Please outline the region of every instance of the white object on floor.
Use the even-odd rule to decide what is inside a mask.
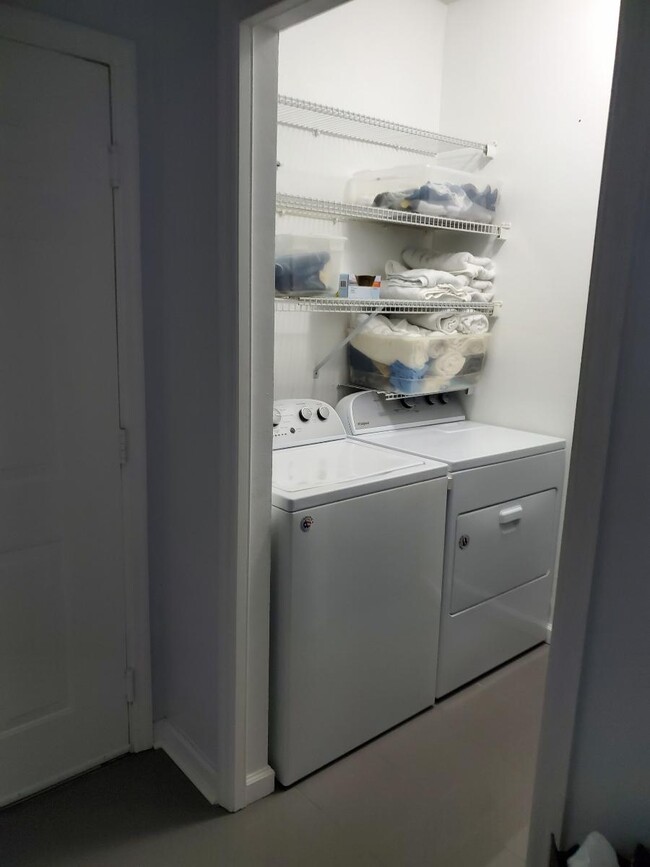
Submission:
[[[280,781],[286,786],[433,704],[435,695],[436,650],[443,560],[447,467],[444,463],[392,451],[347,437],[336,411],[317,400],[287,400],[275,402],[273,426],[271,678],[270,736],[271,762]]]
[[[569,867],[618,867],[618,860],[614,849],[604,836],[595,831],[589,834],[576,853],[568,859],[568,863]]]
[[[451,394],[387,401],[371,391],[345,397],[337,406],[348,432],[366,442],[446,462],[450,468],[440,641],[436,694],[439,698],[546,639],[554,571],[565,460],[563,439],[468,421],[458,396]]]

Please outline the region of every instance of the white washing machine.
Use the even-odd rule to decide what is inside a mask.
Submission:
[[[388,450],[346,437],[340,417],[329,405],[313,400],[282,400],[274,404],[273,435],[270,760],[281,783],[290,784],[434,703],[436,658],[430,650],[438,641],[448,467],[443,463]]]
[[[442,461],[450,466],[444,574],[436,696],[440,697],[546,639],[555,565],[565,461],[565,443],[562,439],[474,422],[466,419],[459,397],[453,394],[386,401],[374,392],[361,392],[342,399],[337,408],[348,432],[366,442]]]

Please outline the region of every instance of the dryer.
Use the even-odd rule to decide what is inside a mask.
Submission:
[[[281,783],[290,784],[434,703],[436,662],[430,648],[438,643],[448,467],[443,463],[386,449],[347,437],[338,414],[324,402],[313,400],[285,400],[274,403],[273,432],[270,760]]]
[[[449,394],[387,401],[374,392],[361,392],[342,399],[337,408],[349,434],[369,443],[442,461],[450,467],[436,697],[446,694],[546,639],[554,576],[565,465],[565,441],[561,439],[467,420],[458,395]]]

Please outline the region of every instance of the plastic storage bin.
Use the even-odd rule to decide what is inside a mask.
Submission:
[[[375,335],[370,340],[360,331],[349,345],[349,372],[351,384],[384,392],[414,395],[446,392],[466,389],[479,380],[485,364],[490,337],[489,333],[477,335],[445,334],[432,331],[426,350],[414,345],[407,334],[402,338],[394,335],[386,340],[384,347]]]
[[[276,295],[306,297],[337,294],[346,238],[337,236],[299,235],[276,235],[275,276],[275,285]]]
[[[409,165],[374,171],[363,171],[355,173],[346,185],[345,198],[347,202],[421,213],[425,215],[447,217],[470,221],[491,223],[495,218],[500,196],[500,183],[488,180],[483,174],[477,174],[432,164],[424,165]]]

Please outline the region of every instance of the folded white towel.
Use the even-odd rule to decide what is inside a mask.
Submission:
[[[447,378],[451,378],[457,375],[462,369],[465,363],[465,358],[461,353],[454,349],[450,349],[434,360],[432,367],[432,371],[438,375]]]
[[[467,301],[472,300],[472,293],[466,287],[458,288],[451,285],[440,284],[434,287],[430,287],[406,283],[406,284],[392,278],[381,284],[380,297],[385,299],[408,300],[439,301],[453,303],[459,301]]]
[[[494,264],[490,258],[475,256],[468,252],[446,253],[436,253],[431,251],[410,247],[406,247],[401,255],[405,263],[412,268],[428,268],[445,271],[458,276],[463,275],[473,279],[489,280],[494,277]]]
[[[481,266],[478,276],[478,280],[493,281],[496,275],[496,267],[493,262],[485,266]]]
[[[439,285],[452,286],[456,288],[462,288],[468,285],[469,280],[463,276],[455,276],[447,272],[428,268],[414,269],[406,269],[399,263],[394,260],[388,260],[385,266],[385,272],[388,278],[400,285],[412,284],[432,288]]]
[[[434,332],[441,332],[447,334],[452,334],[456,332],[459,326],[460,318],[458,314],[451,310],[427,314],[414,314],[406,317],[409,323]]]
[[[482,334],[489,332],[489,320],[485,314],[477,313],[461,315],[458,327],[458,331],[464,334]]]
[[[496,293],[492,290],[485,292],[478,291],[470,288],[469,291],[470,297],[468,300],[476,302],[487,303],[491,303],[494,299]]]
[[[413,369],[420,369],[430,360],[429,349],[430,335],[424,330],[410,324],[403,320],[391,320],[384,316],[379,315],[366,322],[366,326],[352,338],[351,345],[374,361],[391,366],[396,360]],[[368,320],[368,316],[359,316],[357,322]]]

